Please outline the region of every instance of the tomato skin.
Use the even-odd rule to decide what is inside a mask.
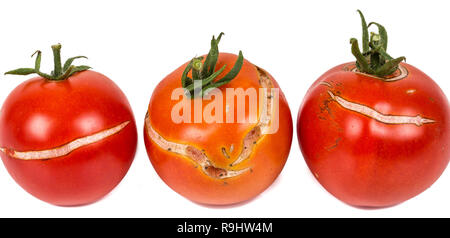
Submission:
[[[34,196],[44,201],[57,205],[67,206],[88,204],[100,199],[108,193],[120,182],[127,172],[133,160],[137,143],[137,135],[135,122],[131,108],[124,94],[110,79],[99,73],[92,71],[83,71],[72,76],[67,80],[55,82],[38,77],[33,78],[21,84],[11,92],[5,101],[0,113],[0,147],[6,148],[18,151],[39,151],[59,147],[69,142],[116,126],[128,120],[128,125],[119,132],[104,139],[77,149],[64,156],[45,160],[23,160],[1,153],[2,160],[8,171],[17,183]]]
[[[147,132],[148,127],[144,127],[144,139],[150,160],[157,173],[166,184],[179,194],[197,203],[215,205],[222,205],[239,203],[253,198],[270,186],[280,173],[287,159],[292,139],[292,120],[289,107],[280,89],[279,109],[280,125],[277,133],[264,135],[257,144],[250,157],[232,169],[241,169],[251,167],[251,172],[246,172],[238,176],[224,179],[213,178],[205,174],[197,164],[190,159],[162,149],[150,138]],[[154,90],[148,108],[148,114],[152,127],[162,136],[171,141],[192,145],[205,150],[208,157],[218,166],[222,168],[231,169],[230,163],[234,161],[242,149],[242,139],[256,125],[251,123],[205,123],[174,123],[171,118],[171,109],[181,100],[171,100],[172,90],[181,87],[181,75],[187,64],[186,63],[164,78]],[[255,66],[245,59],[243,65],[237,77],[220,89],[226,99],[225,88],[241,88],[245,89],[252,88],[259,89],[259,77]],[[237,59],[237,55],[221,52],[215,69],[221,68],[224,64],[228,66],[219,78],[226,74]],[[220,148],[230,148],[230,144],[234,146],[234,150],[230,154],[230,158],[225,158]],[[270,76],[274,88],[279,88],[274,79]],[[193,115],[194,113],[194,101],[203,99],[191,100]],[[209,101],[204,98],[203,103],[203,110]],[[249,104],[246,100],[246,112],[248,113]],[[235,115],[237,115],[237,106],[235,106]]]
[[[386,82],[361,74],[343,70],[345,64],[334,67],[319,78],[309,89],[299,110],[297,121],[297,135],[304,158],[311,171],[326,190],[342,201],[355,206],[382,207],[395,205],[413,197],[424,191],[436,181],[447,166],[450,156],[450,112],[447,98],[435,82],[418,69],[406,63],[401,63],[409,72],[407,77],[397,81]],[[420,116],[434,120],[435,122],[417,126],[413,124],[387,124],[353,111],[346,109],[331,99],[328,90],[348,100],[371,108],[386,115]]]

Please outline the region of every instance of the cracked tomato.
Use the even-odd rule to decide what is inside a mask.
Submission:
[[[371,23],[378,26],[379,34],[372,33],[371,42],[363,40],[363,53],[360,52],[356,39],[351,40],[353,54],[357,57],[357,62],[336,66],[321,76],[309,89],[299,110],[297,122],[298,139],[305,160],[311,171],[324,188],[340,200],[355,206],[381,207],[395,205],[419,194],[433,184],[443,172],[449,162],[450,152],[450,112],[447,98],[435,82],[417,68],[405,63],[400,63],[405,57],[394,59],[385,53],[387,37],[384,27],[376,23]],[[361,13],[364,39],[368,39],[367,26]]]
[[[213,38],[209,55],[202,57],[198,57],[183,65],[163,79],[155,89],[148,107],[148,113],[145,120],[144,137],[147,150],[150,160],[157,173],[168,186],[183,196],[198,203],[220,205],[238,203],[253,198],[270,186],[280,173],[288,157],[292,138],[292,122],[289,107],[276,82],[267,72],[244,59],[241,52],[237,55],[218,52],[218,44],[222,34],[217,39]]]
[[[55,56],[55,69],[51,75],[39,72],[41,53],[37,51],[36,67],[14,70],[6,73],[23,75],[35,73],[40,75],[19,85],[6,99],[0,112],[0,154],[4,164],[14,180],[28,192],[41,200],[57,205],[70,206],[91,203],[101,198],[111,191],[124,177],[133,161],[137,142],[137,135],[135,123],[131,108],[124,94],[111,80],[99,73],[88,70],[88,66],[71,66],[72,61],[78,57],[70,58],[62,68],[60,61],[60,45],[52,46]]]

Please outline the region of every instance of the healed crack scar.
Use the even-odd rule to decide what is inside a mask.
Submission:
[[[80,148],[100,141],[120,132],[123,129],[130,123],[130,121],[126,121],[112,128],[104,130],[88,136],[76,139],[59,147],[51,149],[38,151],[17,151],[5,148],[0,148],[0,152],[6,153],[8,155],[14,158],[24,160],[44,160],[51,159],[59,157],[64,156]]]
[[[240,170],[229,170],[215,166],[213,163],[202,150],[190,145],[168,141],[155,131],[151,124],[148,114],[145,119],[146,131],[151,140],[158,145],[161,149],[184,156],[190,159],[200,166],[205,174],[213,178],[219,179],[223,179],[237,176],[249,170],[249,168],[244,169]]]
[[[421,126],[428,123],[434,123],[435,121],[431,119],[421,117],[420,115],[415,116],[393,115],[386,115],[379,112],[367,106],[349,101],[341,97],[334,94],[329,90],[328,93],[334,101],[344,108],[372,118],[380,122],[387,124],[414,124],[417,126]]]
[[[349,64],[344,66],[344,70],[367,76],[373,78],[375,78],[381,80],[385,82],[391,82],[399,80],[401,80],[407,77],[409,73],[407,69],[402,65],[398,65],[398,70],[391,75],[386,77],[380,77],[373,75],[361,72],[357,68],[355,63],[351,63]]]
[[[273,91],[270,89],[273,88],[272,81],[264,70],[256,66],[257,71],[259,75],[259,80],[260,86],[265,89],[260,91],[264,92],[262,96],[262,104],[260,116],[259,120],[256,126],[252,130],[248,132],[244,138],[243,143],[243,148],[239,156],[230,166],[234,166],[240,163],[248,158],[251,154],[259,139],[263,137],[269,129],[272,115],[272,111],[274,104],[274,98]]]

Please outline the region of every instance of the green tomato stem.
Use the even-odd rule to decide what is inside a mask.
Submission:
[[[79,56],[68,58],[62,68],[61,55],[61,44],[52,45],[52,49],[54,58],[54,69],[51,74],[47,74],[40,71],[41,57],[41,51],[36,51],[32,56],[33,58],[36,54],[35,67],[33,68],[21,68],[9,71],[4,74],[21,75],[38,74],[38,75],[51,81],[60,81],[68,79],[69,77],[78,72],[81,72],[90,69],[91,67],[86,65],[76,66],[72,65],[74,60],[80,58],[88,58],[84,56]]]
[[[360,10],[357,10],[361,18],[362,30],[362,42],[363,50],[362,53],[358,46],[358,42],[354,37],[350,41],[352,53],[356,59],[356,66],[359,71],[382,78],[391,75],[397,70],[400,63],[405,60],[405,57],[392,58],[386,51],[388,40],[386,29],[382,25],[375,22],[372,22],[367,25],[364,16]],[[378,34],[372,31],[369,38],[368,27],[374,24],[378,29]]]
[[[239,53],[238,59],[233,67],[223,78],[216,80],[216,77],[221,74],[224,70],[226,66],[225,65],[217,71],[215,71],[216,66],[218,59],[219,54],[218,45],[224,33],[220,33],[217,39],[213,35],[211,42],[211,48],[209,52],[204,61],[203,62],[203,57],[196,57],[191,60],[183,72],[181,79],[181,84],[184,89],[188,92],[191,98],[198,96],[203,96],[209,91],[213,88],[219,87],[228,83],[236,77],[240,71],[243,64],[243,55],[241,51]],[[195,86],[193,82],[198,80],[202,82]],[[189,72],[192,72],[192,78],[187,77]]]
[[[53,52],[54,60],[54,70],[52,74],[54,77],[58,77],[62,75],[62,71],[61,56],[61,44],[57,44],[51,46]]]

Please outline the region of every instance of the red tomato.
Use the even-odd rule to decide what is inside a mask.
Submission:
[[[199,123],[193,122],[196,115],[201,118],[207,107],[214,100],[215,96],[210,99],[196,98],[192,99],[188,98],[172,100],[171,95],[174,90],[181,87],[181,78],[187,62],[163,79],[154,90],[149,104],[144,133],[144,137],[147,150],[151,162],[158,174],[166,184],[178,193],[187,198],[198,203],[220,205],[238,203],[253,198],[270,186],[280,173],[288,157],[292,138],[292,123],[290,111],[285,98],[280,91],[279,103],[273,103],[270,119],[271,126],[275,119],[279,119],[279,128],[274,134],[263,134],[259,123],[247,121],[249,114],[249,100],[245,100],[245,108],[246,122],[241,123],[236,121],[227,123],[208,123],[204,119]],[[236,117],[238,109],[237,100],[233,104],[227,104],[226,88],[256,89],[258,99],[265,96],[258,90],[263,87],[280,89],[271,75],[244,59],[243,63],[238,75],[232,81],[217,89],[223,94],[223,116],[233,110]],[[171,113],[173,108],[183,100],[187,100],[192,109],[192,121],[177,123],[172,120]],[[233,54],[219,53],[216,70],[227,64],[227,67],[217,78],[221,78],[228,73],[238,56]],[[262,118],[260,108],[265,107],[258,103],[258,121]],[[196,103],[202,103],[200,110],[194,111]],[[275,115],[275,108],[279,109],[279,115]],[[243,154],[242,160],[237,159]]]
[[[0,113],[0,154],[4,164],[14,180],[28,192],[41,200],[58,205],[79,205],[94,202],[107,194],[118,184],[128,171],[134,157],[137,141],[136,127],[131,108],[124,94],[111,80],[99,73],[92,71],[83,71],[75,74],[64,80],[54,81],[39,77],[33,78],[21,84],[11,92],[4,103]]]
[[[407,74],[394,81],[387,82],[373,76],[351,71],[355,63],[336,66],[320,77],[309,89],[299,111],[297,123],[298,138],[303,155],[311,171],[317,179],[328,191],[339,199],[351,205],[377,207],[388,206],[400,203],[421,193],[435,182],[447,166],[450,155],[450,112],[447,98],[435,82],[417,68],[405,63],[400,63],[400,69]]]

